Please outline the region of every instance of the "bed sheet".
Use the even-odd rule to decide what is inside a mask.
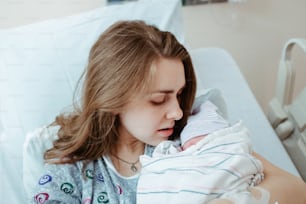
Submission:
[[[252,92],[242,74],[238,66],[231,55],[224,49],[211,47],[213,48],[203,48],[191,50],[191,54],[196,71],[198,82],[198,90],[213,87],[221,90],[226,103],[229,121],[233,123],[241,119],[249,129],[252,142],[255,151],[276,165],[290,172],[295,175],[300,176],[298,172],[279,139],[270,124]]]

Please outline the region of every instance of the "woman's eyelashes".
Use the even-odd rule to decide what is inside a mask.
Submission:
[[[167,102],[167,99],[168,101],[170,97],[171,98],[169,95],[165,94],[166,95],[156,96],[152,98],[151,98],[150,102],[154,105],[161,105]],[[176,100],[180,102],[181,98],[181,94],[182,96],[181,92],[176,95]]]
[[[150,102],[154,105],[161,105],[165,103],[166,101],[166,96],[158,96],[160,97],[156,97],[152,99],[151,100]]]

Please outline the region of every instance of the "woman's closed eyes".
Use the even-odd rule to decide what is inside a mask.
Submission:
[[[159,95],[155,94],[158,96],[153,96],[150,101],[153,105],[160,105],[164,104],[167,100],[167,95],[165,94],[157,94]]]
[[[154,105],[161,105],[167,102],[167,101],[170,96],[167,95],[169,94],[163,94],[159,96],[155,96],[151,98],[150,102]],[[181,92],[177,94],[176,98],[180,103],[181,98]]]

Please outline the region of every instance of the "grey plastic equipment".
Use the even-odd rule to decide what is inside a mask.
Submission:
[[[306,40],[299,38],[293,38],[286,43],[283,49],[281,59],[279,66],[277,83],[276,92],[276,96],[271,100],[269,104],[268,119],[279,137],[299,172],[302,178],[306,181],[306,86],[294,100],[292,101],[295,76],[294,68],[292,68],[291,55],[292,50],[295,45],[299,46],[306,54]]]

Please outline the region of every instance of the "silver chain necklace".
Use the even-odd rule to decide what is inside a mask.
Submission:
[[[131,166],[130,167],[130,168],[133,173],[135,173],[139,170],[138,169],[136,165],[139,161],[139,158],[137,161],[133,162],[129,162],[125,160],[124,160],[117,156],[113,154],[112,155],[112,156],[125,163]]]

